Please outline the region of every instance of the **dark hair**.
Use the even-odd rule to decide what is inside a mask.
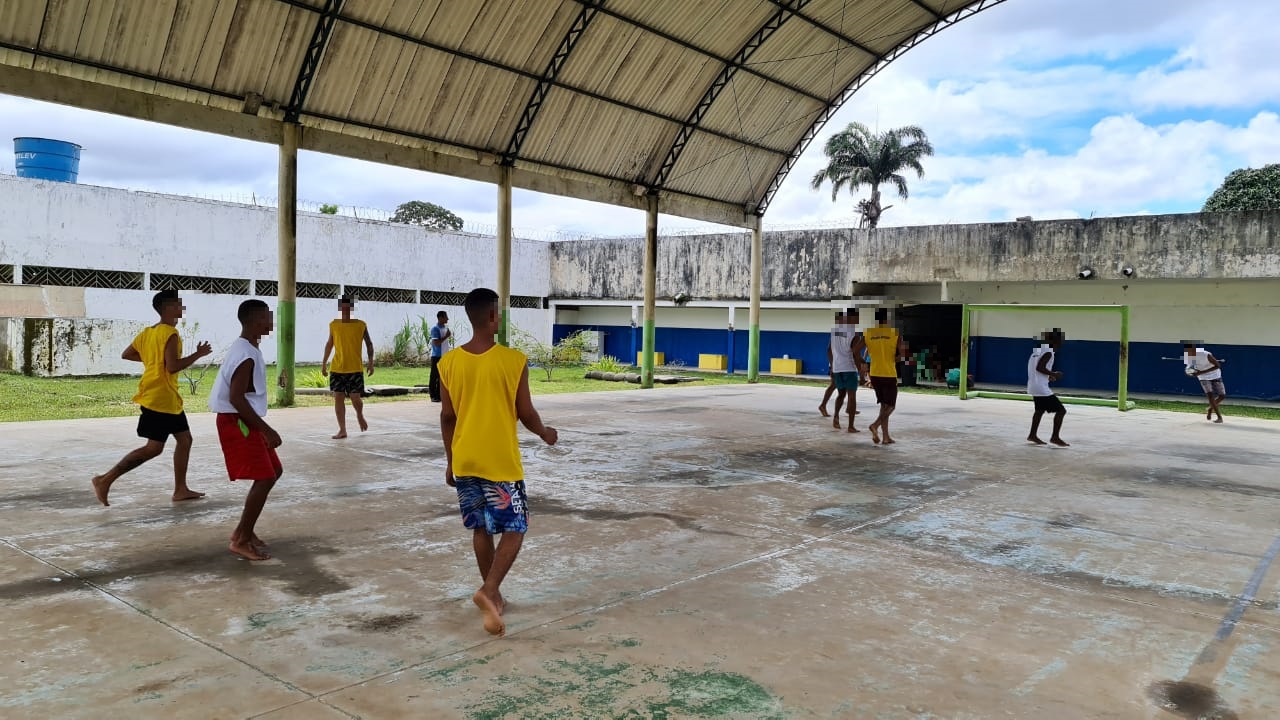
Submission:
[[[170,289],[158,292],[153,296],[152,305],[154,310],[158,313],[160,313],[164,304],[171,302],[179,301],[180,299],[177,289]]]
[[[447,312],[442,310],[437,312],[437,318],[438,320],[442,318],[447,317]]]
[[[855,307],[845,309],[845,313],[847,316],[856,317],[859,315],[859,310]]]
[[[887,308],[877,308],[875,311],[875,320],[878,322],[887,322],[888,312]]]
[[[257,299],[249,299],[242,302],[239,307],[237,313],[237,318],[242,325],[246,324],[254,315],[263,311],[269,311],[269,306],[264,301]]]
[[[345,304],[354,305],[355,299],[353,295],[349,294],[343,294],[339,299],[340,304]]]
[[[491,288],[474,288],[466,297],[464,303],[465,311],[473,326],[481,324],[487,320],[487,314],[492,310],[493,306],[500,298]]]

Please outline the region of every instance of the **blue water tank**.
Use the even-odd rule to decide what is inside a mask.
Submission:
[[[14,139],[16,172],[19,177],[31,178],[73,183],[77,182],[81,146],[70,142],[40,138],[20,137]]]

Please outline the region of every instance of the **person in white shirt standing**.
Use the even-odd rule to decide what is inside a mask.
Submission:
[[[828,356],[830,363],[832,384],[837,393],[833,423],[833,427],[837,429],[841,427],[840,412],[847,398],[848,425],[846,430],[851,433],[859,432],[854,425],[856,411],[856,394],[859,383],[859,373],[860,365],[858,361],[861,350],[860,338],[857,333],[856,326],[858,319],[858,311],[852,308],[837,317],[837,323],[831,332],[828,350]]]
[[[268,305],[261,300],[249,299],[240,304],[237,315],[243,331],[228,350],[212,389],[209,404],[210,410],[217,413],[216,424],[230,480],[252,480],[253,484],[247,496],[240,522],[231,536],[229,548],[231,552],[252,561],[269,559],[266,543],[255,534],[255,524],[275,483],[282,476],[283,468],[275,449],[282,444],[281,436],[264,420],[268,406],[265,362],[259,347],[260,339],[273,330],[273,315]]]
[[[1028,362],[1028,382],[1027,391],[1032,397],[1035,407],[1028,441],[1038,445],[1047,444],[1038,437],[1039,424],[1046,411],[1054,414],[1052,437],[1049,442],[1060,447],[1066,447],[1070,445],[1061,439],[1060,432],[1067,410],[1058,396],[1054,393],[1049,384],[1062,378],[1064,373],[1053,370],[1057,352],[1065,339],[1065,334],[1058,328],[1042,333],[1042,343],[1032,352]]]
[[[1223,380],[1220,361],[1204,348],[1198,347],[1194,341],[1186,341],[1184,345],[1183,359],[1187,374],[1199,381],[1209,403],[1206,419],[1211,421],[1216,413],[1215,423],[1224,423],[1220,408],[1220,403],[1227,397]]]

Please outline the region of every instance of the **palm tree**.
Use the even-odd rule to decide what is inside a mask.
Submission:
[[[814,176],[810,185],[817,191],[828,180],[832,186],[832,201],[836,200],[840,190],[847,186],[851,194],[866,184],[871,187],[871,198],[858,201],[857,207],[862,219],[859,226],[877,227],[881,214],[891,206],[882,207],[879,186],[884,183],[893,183],[900,198],[908,199],[907,179],[901,174],[905,170],[914,170],[918,177],[925,175],[920,159],[933,154],[933,149],[924,131],[915,125],[888,130],[877,135],[861,123],[854,122],[830,137],[825,144],[824,152],[828,158],[828,165]]]

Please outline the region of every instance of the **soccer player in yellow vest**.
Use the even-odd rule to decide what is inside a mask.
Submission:
[[[473,531],[473,548],[484,585],[471,598],[482,613],[484,630],[499,637],[506,633],[502,615],[506,605],[499,588],[519,553],[527,527],[527,501],[516,424],[517,420],[550,446],[558,442],[557,430],[544,425],[530,398],[527,358],[523,353],[497,344],[494,339],[502,321],[498,295],[488,288],[476,288],[465,299],[465,310],[474,330],[472,340],[445,355],[438,366],[441,374],[441,430],[447,455],[446,484],[455,487],[465,527]],[[502,535],[495,551],[493,535]]]
[[[905,346],[896,328],[889,327],[887,321],[887,309],[881,307],[875,311],[876,326],[867,330],[862,336],[871,358],[869,375],[880,409],[878,417],[870,426],[873,442],[886,445],[894,443],[889,430],[889,417],[895,411],[898,392],[897,358],[905,355]]]
[[[130,452],[109,471],[93,478],[92,483],[97,499],[105,506],[109,506],[108,495],[111,486],[119,477],[161,454],[170,435],[175,438],[173,502],[202,498],[205,494],[193,491],[185,484],[192,439],[177,382],[177,374],[212,352],[209,342],[199,342],[194,353],[182,358],[182,344],[176,325],[184,310],[181,299],[175,290],[165,290],[154,295],[152,305],[161,318],[158,323],[141,331],[122,354],[122,359],[143,363],[144,369],[138,392],[132,400],[142,408],[136,433],[147,441],[145,445]]]
[[[323,353],[321,375],[328,376],[338,424],[338,432],[332,439],[342,439],[347,437],[345,400],[349,397],[361,431],[367,431],[368,425],[363,415],[364,374],[361,362],[361,343],[363,342],[368,354],[367,371],[371,377],[374,372],[374,351],[372,342],[365,322],[350,317],[354,307],[354,298],[345,294],[339,300],[340,319],[331,320],[329,336]],[[331,369],[329,365],[329,354],[334,351],[334,359]]]

